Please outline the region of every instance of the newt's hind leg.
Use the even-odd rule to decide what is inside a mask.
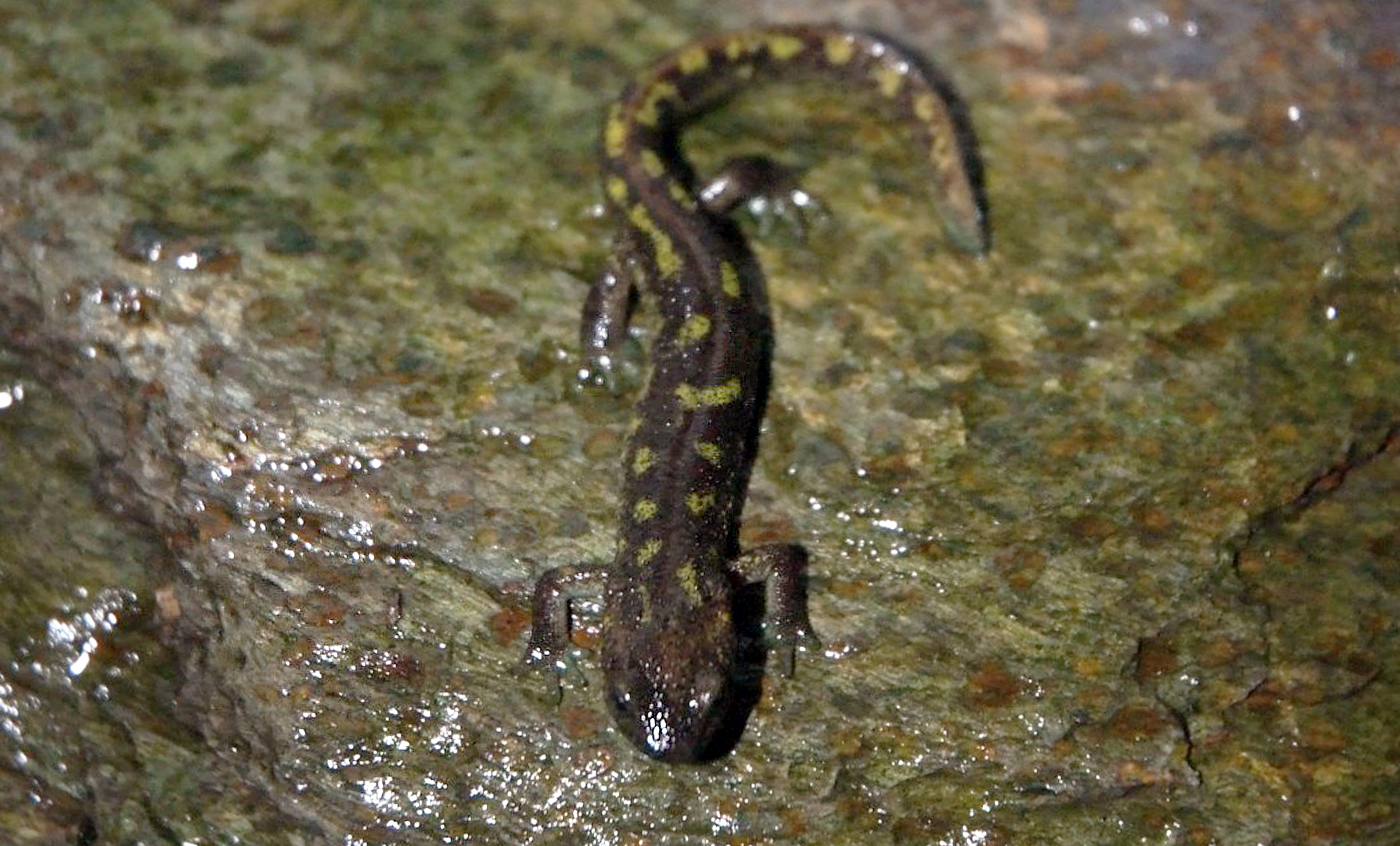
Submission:
[[[580,334],[582,364],[578,377],[581,382],[613,385],[620,352],[625,340],[643,271],[637,233],[628,227],[618,232],[613,241],[613,250],[606,263],[603,272],[590,288],[583,307]]]
[[[825,206],[814,196],[803,189],[798,182],[799,171],[765,156],[751,155],[732,158],[696,193],[701,204],[711,214],[728,215],[742,206],[757,219],[759,234],[765,236],[771,232],[775,222],[788,226],[800,236],[805,238],[809,224],[829,216]]]

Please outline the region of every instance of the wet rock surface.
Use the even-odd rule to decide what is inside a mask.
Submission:
[[[833,211],[807,233],[755,236],[774,302],[778,346],[774,392],[746,516],[745,542],[801,541],[813,555],[812,617],[827,646],[788,679],[772,675],[733,755],[703,768],[664,768],[639,759],[608,726],[591,657],[558,706],[537,679],[517,677],[529,582],[546,566],[608,557],[628,399],[575,385],[577,308],[609,242],[593,185],[595,129],[605,99],[656,55],[704,31],[811,14],[786,2],[650,11],[592,0],[578,4],[115,3],[53,17],[22,3],[0,8],[0,568],[7,611],[0,632],[0,823],[23,843],[713,842],[1378,843],[1400,836],[1395,802],[1400,612],[1400,245],[1393,193],[1400,140],[1400,16],[1386,3],[833,5],[827,15],[900,35],[943,65],[970,104],[986,161],[994,234],[992,256],[969,261],[943,244],[914,155],[842,93],[775,88],[723,106],[685,137],[702,172],[736,152],[781,150]]]

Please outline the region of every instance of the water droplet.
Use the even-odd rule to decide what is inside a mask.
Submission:
[[[1333,256],[1324,261],[1319,271],[1319,278],[1324,281],[1336,281],[1342,278],[1346,275],[1346,266],[1340,257]]]

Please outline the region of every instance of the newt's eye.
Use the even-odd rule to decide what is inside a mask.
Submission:
[[[630,692],[614,689],[610,695],[610,704],[613,710],[618,713],[626,713],[629,709],[631,698]]]

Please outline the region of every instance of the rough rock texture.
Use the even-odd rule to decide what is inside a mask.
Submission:
[[[1380,843],[1399,839],[1400,683],[1400,208],[1400,12],[1387,2],[830,3],[821,15],[897,34],[941,63],[971,104],[987,166],[995,249],[978,262],[945,248],[915,155],[841,91],[775,88],[728,103],[685,137],[702,172],[736,152],[779,151],[833,210],[803,237],[752,227],[770,282],[778,334],[775,386],[745,525],[747,541],[800,540],[813,555],[813,620],[827,648],[766,688],[734,754],[707,767],[667,768],[640,759],[606,724],[592,660],[558,707],[535,678],[518,678],[526,588],[545,566],[608,556],[628,401],[574,384],[577,306],[609,243],[593,183],[595,130],[605,100],[659,52],[716,27],[812,17],[811,3],[678,4],[666,12],[615,2],[0,2],[0,591],[0,826],[22,843],[697,843],[710,841],[1016,843]]]

